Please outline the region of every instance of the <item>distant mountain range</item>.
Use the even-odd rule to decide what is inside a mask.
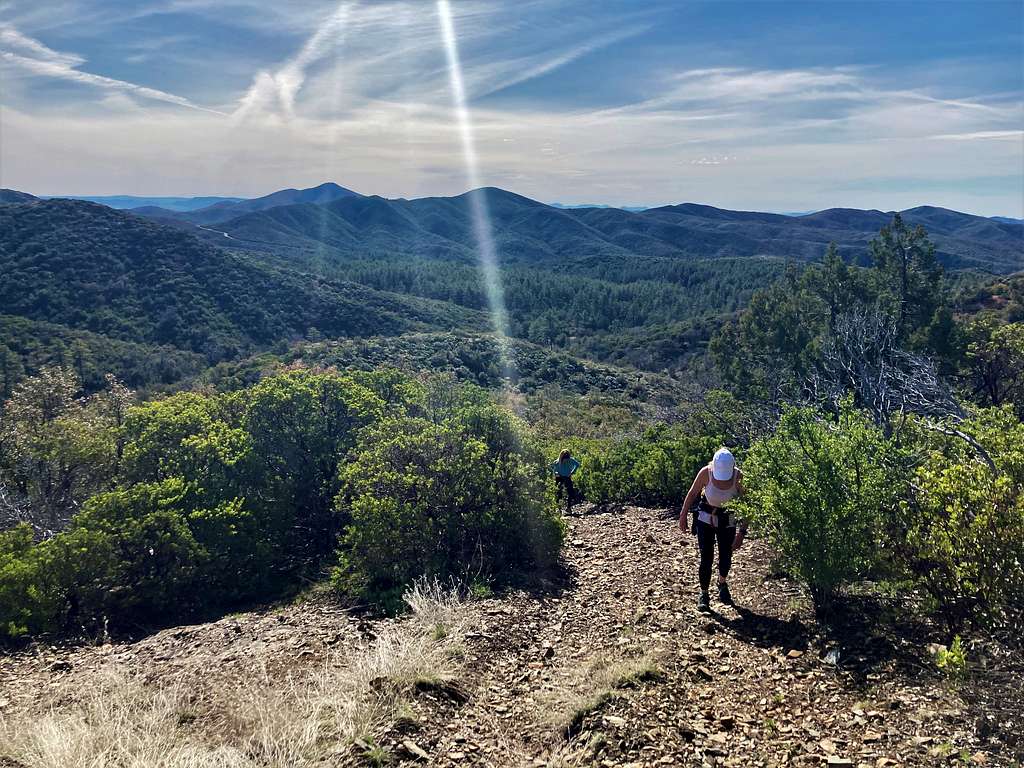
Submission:
[[[614,208],[631,212],[640,212],[648,209],[648,206],[614,206],[603,204],[566,204],[555,202],[548,204],[552,207],[560,209],[568,210],[586,208],[599,208],[603,209]]]
[[[560,208],[496,188],[485,189],[499,251],[507,263],[552,263],[597,258],[776,258],[804,260],[820,259],[829,242],[836,242],[847,261],[869,264],[869,243],[894,216],[889,211],[834,208],[798,216],[729,210],[691,203],[634,211],[604,207]],[[238,247],[310,249],[344,258],[390,255],[469,260],[475,257],[475,238],[468,195],[398,200],[360,195],[336,185],[327,184],[308,190],[285,190],[256,200],[218,204],[197,211],[180,213],[146,207],[132,212],[178,226],[198,225],[215,231],[207,234]],[[924,225],[937,247],[939,258],[949,269],[973,268],[1003,273],[1024,269],[1024,223],[1008,220],[994,220],[928,205],[901,211],[906,222]]]
[[[844,258],[854,263],[870,263],[868,244],[892,218],[894,212],[835,208],[799,215],[738,211],[691,203],[636,210],[598,206],[585,207],[549,205],[497,188],[485,189],[499,252],[506,263],[543,264],[599,258],[774,258],[808,260],[820,258],[829,242],[836,242]],[[476,246],[468,195],[404,199],[364,196],[332,182],[305,189],[284,189],[254,200],[218,199],[212,204],[185,211],[150,204],[129,209],[132,213],[210,238],[218,244],[245,248],[307,250],[342,259],[396,255],[469,261],[475,258]],[[922,206],[901,211],[906,222],[923,225],[936,245],[940,260],[950,269],[971,268],[1006,273],[1024,269],[1024,222],[1004,217],[987,218],[931,206]],[[0,203],[35,199],[25,193],[2,189]],[[108,199],[124,202],[126,197]]]
[[[246,198],[209,196],[201,197],[147,197],[121,195],[117,196],[46,196],[45,199],[74,199],[93,202],[117,209],[130,209],[142,207],[156,207],[175,212],[186,212],[205,208],[215,204],[240,202]]]
[[[408,200],[365,196],[330,183],[308,190],[286,190],[253,200],[221,202],[185,213],[151,206],[128,212],[85,201],[39,198],[9,189],[0,191],[0,388],[46,362],[75,363],[95,385],[111,369],[137,386],[170,385],[215,362],[240,360],[305,337],[338,339],[489,330],[486,291],[480,275],[469,194]],[[699,353],[723,317],[745,306],[753,291],[775,280],[789,260],[818,260],[832,240],[849,261],[868,263],[868,244],[893,213],[835,208],[801,216],[727,210],[689,203],[635,212],[612,208],[562,209],[490,187],[485,194],[503,268],[510,334],[573,355],[655,371],[683,369],[689,356]],[[1009,273],[1024,269],[1024,223],[998,221],[933,207],[904,210],[907,221],[925,226],[946,266]]]

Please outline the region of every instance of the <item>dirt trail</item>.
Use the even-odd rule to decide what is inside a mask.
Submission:
[[[555,765],[795,765],[873,766],[964,764],[1010,765],[1010,747],[976,735],[978,714],[935,671],[923,643],[900,640],[888,620],[849,625],[838,642],[821,632],[800,589],[788,580],[769,578],[769,552],[755,540],[736,553],[731,584],[736,608],[714,603],[710,616],[696,612],[696,551],[664,511],[630,508],[570,518],[566,547],[566,582],[541,593],[518,592],[468,603],[461,670],[450,687],[426,688],[412,700],[409,710],[379,742],[397,763],[446,766]],[[62,651],[49,649],[0,659],[0,712],[27,707],[57,685],[88,675],[113,660],[160,685],[176,679],[194,685],[210,718],[254,677],[272,682],[314,667],[324,658],[371,638],[381,626],[328,605],[315,602],[164,631],[137,643]],[[362,762],[357,748],[339,764]]]
[[[629,509],[571,519],[566,554],[573,583],[560,594],[537,597],[518,595],[484,606],[480,620],[485,635],[474,649],[476,657],[467,676],[469,704],[447,708],[420,704],[426,725],[416,739],[438,765],[514,763],[517,756],[540,765],[566,754],[579,764],[622,765],[937,765],[946,756],[992,762],[997,755],[980,752],[968,707],[930,671],[926,649],[896,644],[869,631],[847,635],[836,667],[828,658],[837,645],[818,634],[807,602],[793,583],[767,579],[770,559],[765,545],[754,541],[736,553],[731,583],[736,608],[714,603],[711,616],[696,612],[696,554],[691,537],[679,533],[674,520],[659,510]],[[601,670],[619,667],[628,678],[629,661],[647,657],[654,660],[658,672],[620,688]],[[568,729],[569,746],[559,738]]]

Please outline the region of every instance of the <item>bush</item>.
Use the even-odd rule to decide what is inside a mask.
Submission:
[[[337,588],[345,593],[379,600],[397,592],[418,576],[455,577],[466,580],[506,576],[515,571],[550,568],[557,558],[563,531],[560,521],[545,504],[542,455],[532,446],[521,424],[496,406],[476,402],[453,405],[453,415],[440,421],[408,416],[389,419],[364,434],[356,460],[343,468],[336,510],[348,520],[339,551],[339,564],[332,577]]]
[[[783,414],[774,433],[754,444],[744,464],[745,497],[738,505],[774,542],[786,567],[806,582],[818,609],[824,611],[843,584],[867,574],[879,561],[883,550],[880,539],[892,530],[892,518],[900,488],[894,466],[894,448],[866,418],[847,404],[842,409],[837,422],[828,421],[814,409],[790,409]]]
[[[929,450],[913,481],[914,494],[901,504],[908,529],[904,554],[906,564],[916,581],[933,598],[941,617],[952,631],[968,622],[989,623],[1002,621],[1008,611],[1024,606],[1024,473],[1024,426],[1017,420],[1011,407],[983,410],[961,427],[986,449],[995,465],[995,472],[986,466],[966,442],[954,436],[934,436],[922,442]]]
[[[584,498],[598,504],[613,502],[630,503],[651,506],[673,506],[681,503],[698,471],[709,461],[721,443],[721,437],[689,434],[677,428],[660,425],[646,430],[641,437],[607,441],[597,440],[569,440],[567,446],[581,463],[576,482]],[[560,444],[552,444],[551,453],[556,454]]]
[[[81,382],[75,373],[66,369],[46,367],[38,375],[25,380],[15,388],[11,398],[0,405],[0,526],[20,521],[29,522],[39,535],[49,535],[64,528],[74,513],[91,494],[110,487],[118,471],[118,431],[133,394],[109,376],[106,389],[89,397],[81,397]]]
[[[425,573],[486,578],[506,575],[516,569],[549,567],[557,558],[563,528],[544,505],[544,462],[519,421],[489,402],[483,391],[420,383],[392,372],[346,375],[292,370],[228,395],[183,394],[129,409],[122,430],[93,435],[113,456],[124,439],[122,485],[90,496],[66,530],[41,543],[25,525],[0,533],[0,637],[154,626],[246,601],[276,596],[308,574],[318,575],[344,530],[341,576],[348,591],[389,590]]]

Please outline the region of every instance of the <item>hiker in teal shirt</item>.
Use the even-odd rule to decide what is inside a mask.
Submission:
[[[580,462],[573,458],[569,450],[561,450],[558,460],[552,463],[551,468],[556,480],[556,503],[561,500],[563,487],[566,492],[567,500],[570,505],[576,500],[576,494],[571,476],[581,467]]]

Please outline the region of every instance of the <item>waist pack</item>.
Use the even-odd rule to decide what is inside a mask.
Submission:
[[[703,494],[691,510],[692,523],[691,521],[691,534],[697,535],[697,528],[700,513],[706,513],[710,515],[717,515],[718,527],[729,527],[728,511],[724,507],[715,507],[709,504]]]

